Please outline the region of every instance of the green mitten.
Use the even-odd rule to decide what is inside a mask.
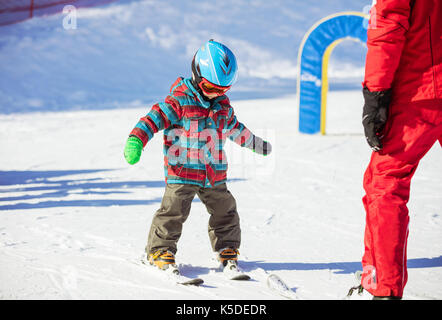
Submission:
[[[126,143],[124,151],[124,155],[127,162],[132,165],[138,162],[140,159],[143,148],[143,144],[141,140],[137,137],[133,136],[129,136]]]

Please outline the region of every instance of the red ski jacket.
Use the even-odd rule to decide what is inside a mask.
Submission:
[[[375,5],[372,7],[368,31],[366,64],[364,84],[370,91],[380,91],[392,88],[393,94],[393,103],[403,103],[431,99],[442,99],[442,0],[375,0]]]

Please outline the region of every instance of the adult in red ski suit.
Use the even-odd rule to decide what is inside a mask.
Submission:
[[[409,218],[407,204],[409,197],[411,179],[421,159],[438,139],[442,146],[442,0],[377,0],[371,11],[367,44],[368,48],[363,92],[365,100],[363,115],[363,123],[367,141],[374,151],[364,177],[363,183],[366,194],[362,200],[366,211],[365,251],[362,261],[364,271],[361,283],[364,288],[376,297],[402,297],[407,278],[406,256]]]

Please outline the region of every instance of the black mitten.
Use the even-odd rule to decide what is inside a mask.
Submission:
[[[378,91],[372,92],[368,90],[365,86],[363,89],[364,102],[362,122],[364,129],[365,136],[370,147],[375,151],[379,151],[383,148],[381,141],[382,137],[381,135],[387,121],[389,107],[391,100],[391,89],[383,91]]]
[[[252,150],[257,153],[264,155],[264,156],[270,154],[272,150],[272,147],[270,143],[266,141],[265,142],[262,138],[255,136],[254,136],[252,144]]]

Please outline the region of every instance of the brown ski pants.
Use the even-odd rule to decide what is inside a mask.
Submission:
[[[183,224],[189,216],[192,200],[196,194],[206,207],[210,216],[208,224],[208,232],[212,248],[215,252],[227,247],[238,249],[240,245],[241,234],[239,217],[236,207],[236,202],[225,183],[211,188],[203,188],[195,185],[185,184],[167,184],[160,208],[154,215],[148,237],[148,242],[146,248],[147,255],[161,249],[169,250],[175,254],[177,250],[177,243],[181,235]]]

